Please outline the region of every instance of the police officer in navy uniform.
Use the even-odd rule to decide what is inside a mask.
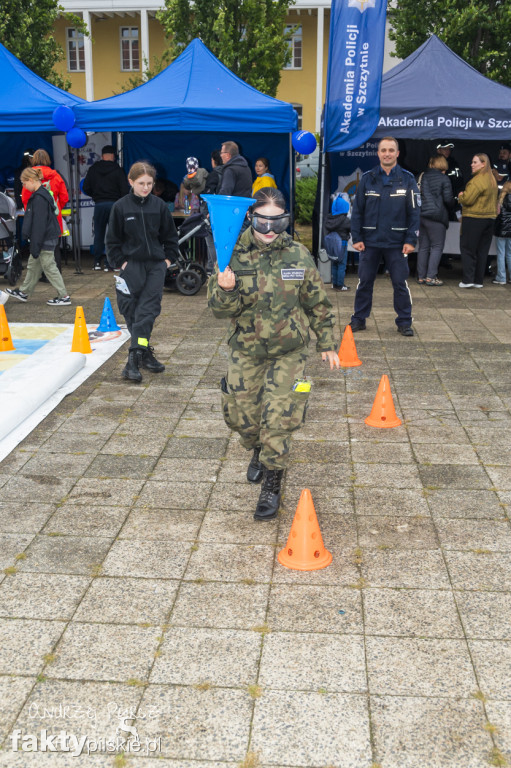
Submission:
[[[417,242],[420,217],[420,194],[413,175],[396,164],[399,152],[397,139],[386,137],[379,142],[378,151],[379,165],[364,174],[360,181],[353,206],[351,225],[353,248],[360,253],[358,270],[359,280],[355,297],[355,305],[350,325],[353,331],[364,330],[371,311],[373,287],[382,256],[390,275],[394,290],[394,305],[397,329],[403,336],[413,336],[411,308],[412,304],[407,279],[409,275],[408,254],[414,251]]]

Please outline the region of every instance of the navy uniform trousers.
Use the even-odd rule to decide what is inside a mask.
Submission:
[[[359,281],[355,297],[353,320],[365,321],[371,313],[374,282],[382,256],[389,272],[394,291],[394,308],[397,316],[395,322],[398,327],[409,327],[412,322],[412,302],[407,280],[409,273],[408,259],[402,252],[402,246],[384,248],[366,245],[365,250],[359,253],[359,260],[358,271]]]

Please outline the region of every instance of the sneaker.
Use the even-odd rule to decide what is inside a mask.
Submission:
[[[101,269],[101,268],[100,264],[96,264],[93,266],[93,270],[98,271],[102,270]]]
[[[1,290],[0,291],[0,305],[5,305],[9,297],[9,295],[5,292]]]
[[[474,284],[474,286],[473,287],[478,289],[482,289],[483,288],[483,284]]]
[[[459,285],[460,288],[467,288],[465,289],[473,288],[475,284],[469,283],[460,282]]]
[[[28,299],[28,295],[24,293],[17,288],[13,289],[6,289],[6,290],[9,295],[14,297],[23,302],[26,302]]]
[[[412,337],[414,336],[414,332],[411,326],[399,326],[398,325],[397,330],[401,335],[408,337]]]
[[[69,296],[66,296],[61,298],[59,297],[46,301],[48,305],[69,305],[71,304],[71,300]]]
[[[491,281],[493,282],[491,283],[498,285],[506,285],[506,281],[500,281],[495,279]]]
[[[356,332],[358,331],[365,330],[366,329],[366,325],[365,321],[356,319],[352,319],[349,325],[351,326],[352,332]]]
[[[107,266],[106,265],[103,269],[104,272],[109,272],[109,267]]]
[[[345,285],[341,285],[343,286],[333,286],[333,289],[336,291],[346,291],[350,290],[350,287]]]

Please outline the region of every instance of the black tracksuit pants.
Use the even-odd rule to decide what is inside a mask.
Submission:
[[[167,267],[165,261],[128,261],[125,269],[120,272],[116,287],[117,302],[119,310],[124,317],[131,336],[130,349],[147,349],[155,320],[160,315],[163,289]]]

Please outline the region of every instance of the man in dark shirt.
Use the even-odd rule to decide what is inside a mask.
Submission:
[[[107,145],[102,148],[101,159],[92,165],[84,178],[83,187],[84,193],[92,198],[95,204],[93,221],[94,229],[94,270],[101,270],[101,262],[105,252],[105,236],[111,209],[115,202],[129,193],[130,188],[125,172],[118,164],[115,157],[115,148],[111,145]],[[104,271],[108,272],[108,265],[105,257],[104,266]]]
[[[217,194],[252,198],[252,174],[245,158],[239,154],[239,147],[235,142],[227,141],[222,144],[220,153],[223,163],[222,179]]]

